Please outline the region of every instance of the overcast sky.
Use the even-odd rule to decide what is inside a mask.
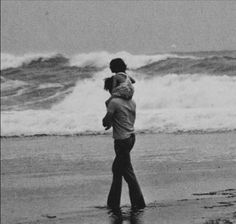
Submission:
[[[124,50],[134,54],[147,53],[178,51],[219,50],[236,50],[236,1],[125,1],[57,1],[34,1],[36,0],[27,1],[1,0],[1,44],[2,52],[7,53],[21,54],[32,52],[57,52],[71,54],[105,50],[111,52],[116,52]]]

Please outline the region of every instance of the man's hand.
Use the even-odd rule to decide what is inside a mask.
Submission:
[[[109,130],[111,127],[112,126],[107,126],[106,125],[105,130]]]
[[[104,128],[105,126],[105,130],[107,130],[111,128],[112,124],[112,116],[113,114],[108,112],[107,113],[103,119],[102,121],[103,123]]]

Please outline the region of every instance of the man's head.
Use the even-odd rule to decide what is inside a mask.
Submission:
[[[110,68],[112,73],[125,72],[127,68],[127,66],[124,61],[120,58],[116,58],[112,60],[111,60],[110,64]]]
[[[109,77],[104,79],[104,90],[109,91],[111,95],[112,91],[113,83],[113,76]]]

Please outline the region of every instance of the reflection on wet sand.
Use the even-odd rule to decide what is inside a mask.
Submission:
[[[108,213],[110,216],[110,224],[121,224],[125,222],[125,223],[136,224],[143,224],[143,216],[144,210],[142,209],[131,209],[124,211],[120,210],[122,209],[118,209],[116,210],[109,210]]]

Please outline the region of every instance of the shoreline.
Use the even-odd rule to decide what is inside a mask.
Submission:
[[[109,132],[98,132],[92,133],[94,132],[88,132],[73,134],[42,134],[24,135],[20,135],[2,136],[0,134],[0,139],[6,139],[25,138],[30,138],[53,137],[74,137],[93,136],[112,136],[112,134],[109,130]],[[186,131],[166,132],[159,132],[144,130],[135,131],[135,134],[140,135],[180,135],[187,134],[192,135],[213,134],[232,133],[236,133],[236,129],[231,129],[233,130],[200,130]]]

